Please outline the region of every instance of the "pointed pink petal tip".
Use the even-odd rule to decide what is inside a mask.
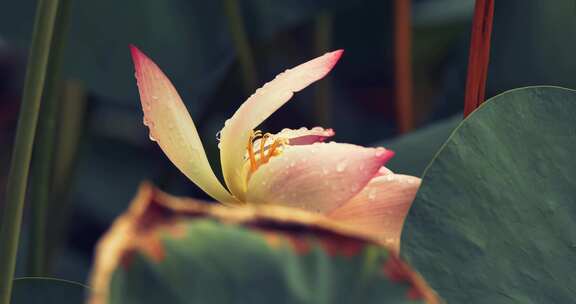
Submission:
[[[329,58],[330,59],[328,65],[329,63],[329,70],[339,61],[342,56],[344,52],[344,50],[342,49],[338,49],[338,50],[330,52],[326,54]]]
[[[130,51],[134,66],[135,66],[136,70],[140,69],[140,65],[143,61],[147,60],[151,61],[139,48],[132,44],[129,44]]]
[[[395,156],[395,152],[391,150],[383,148],[376,148],[378,149],[382,149],[383,151],[382,155],[381,156],[381,160],[383,161],[383,165],[385,164],[391,159]]]

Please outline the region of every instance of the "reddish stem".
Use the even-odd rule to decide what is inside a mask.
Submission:
[[[395,0],[395,44],[395,72],[396,118],[400,133],[405,133],[413,129],[414,125],[413,118],[412,91],[413,86],[412,81],[412,44],[411,21],[411,0]]]
[[[468,71],[465,96],[464,117],[466,117],[483,103],[485,99],[485,92],[490,52],[491,37],[494,13],[494,0],[477,0],[476,2],[472,28],[468,67]]]

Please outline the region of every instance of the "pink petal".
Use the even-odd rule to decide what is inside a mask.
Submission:
[[[381,167],[375,176],[375,177],[380,176],[388,175],[390,174],[394,174],[391,170],[385,167]]]
[[[331,137],[336,133],[331,129],[324,129],[320,127],[316,127],[309,129],[303,127],[295,130],[293,129],[284,129],[280,132],[274,135],[274,137],[288,139],[288,145],[306,145],[311,144],[317,142],[322,142]]]
[[[168,78],[154,62],[134,46],[130,46],[132,56],[135,67],[138,86],[144,114],[144,124],[149,127],[150,138],[156,141],[172,163],[199,187],[215,199],[224,203],[229,202],[234,202],[235,200],[222,185],[215,176],[209,164],[197,131],[189,114],[178,93]]]
[[[295,146],[287,146],[281,154],[272,158],[268,163],[263,165],[254,172],[248,182],[247,202],[258,204],[265,203],[296,207],[318,212],[326,212],[338,207],[348,201],[364,188],[384,163],[392,157],[393,152],[382,148],[367,148],[350,144],[328,143],[316,143],[311,145]]]
[[[287,140],[287,145],[306,145],[311,144],[317,142],[323,142],[327,139],[331,137],[336,133],[331,129],[325,129],[320,127],[316,127],[309,129],[304,127],[297,129],[290,129],[286,128],[277,133],[272,135],[267,141],[266,148],[267,148],[277,139],[282,139]],[[261,139],[258,139],[253,142],[253,150],[257,153],[259,152],[260,148]],[[247,157],[245,155],[245,160]]]
[[[275,79],[266,84],[247,99],[227,122],[221,132],[220,150],[221,154],[221,160],[224,178],[231,192],[242,201],[246,191],[245,175],[243,173],[244,152],[251,132],[254,129],[292,97],[294,93],[299,91],[325,76],[333,67],[342,55],[342,49],[324,55],[279,74]]]
[[[399,249],[400,237],[404,220],[411,205],[415,197],[421,181],[416,177],[391,173],[374,177],[365,188],[347,203],[327,214],[331,218],[365,231],[376,235],[396,249]]]

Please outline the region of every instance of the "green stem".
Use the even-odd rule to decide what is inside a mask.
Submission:
[[[61,109],[58,114],[58,121],[57,134],[55,144],[55,153],[53,161],[53,177],[51,183],[52,190],[51,193],[52,197],[49,203],[51,208],[48,211],[48,215],[51,220],[50,224],[47,228],[47,261],[50,261],[57,253],[62,243],[66,241],[65,233],[70,221],[70,210],[69,191],[73,182],[75,168],[77,157],[77,152],[82,134],[86,102],[86,93],[84,87],[78,82],[69,80],[64,83],[60,107]]]
[[[330,77],[318,83],[315,90],[315,117],[318,124],[322,126],[326,126],[330,125],[331,109],[330,99],[331,87]],[[332,31],[333,33],[332,24],[332,16],[329,12],[324,12],[317,17],[315,24],[315,36],[314,42],[315,52],[317,56],[329,51],[332,46]]]
[[[250,95],[256,88],[258,78],[252,50],[249,43],[245,28],[241,10],[238,0],[225,0],[225,12],[229,21],[229,25],[233,41],[237,54],[240,65],[243,81],[245,93]]]
[[[71,4],[71,0],[63,0],[59,6],[50,49],[50,55],[47,67],[47,73],[41,109],[42,114],[39,119],[38,134],[35,141],[32,163],[32,179],[30,195],[31,211],[30,247],[28,259],[28,271],[30,276],[46,276],[48,269],[47,251],[49,247],[47,236],[48,203],[53,195],[51,184],[53,170],[55,138],[57,119],[60,104],[61,94],[60,80],[62,63]]]
[[[0,237],[0,297],[0,304],[8,304],[11,298],[12,284],[14,273],[21,226],[23,209],[35,133],[45,78],[50,46],[59,0],[38,0],[35,21],[22,98],[11,163],[6,190],[6,197]]]

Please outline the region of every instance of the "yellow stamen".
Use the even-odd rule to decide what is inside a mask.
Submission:
[[[267,163],[272,157],[276,155],[275,153],[278,152],[277,149],[282,143],[283,142],[279,140],[275,140],[271,146],[268,154],[265,158],[263,163]]]
[[[259,131],[253,132],[255,131],[251,131],[247,145],[247,149],[251,166],[252,171],[256,170],[257,166],[255,155],[253,149],[253,144],[254,140],[261,136],[261,131],[257,130]]]
[[[252,131],[250,135],[248,140],[247,147],[248,156],[250,163],[250,173],[254,172],[257,168],[263,164],[267,163],[273,156],[280,154],[280,148],[285,144],[287,144],[287,140],[281,139],[274,139],[274,140],[267,150],[269,151],[266,154],[266,143],[273,135],[269,133],[262,135],[262,132],[258,130],[259,131]],[[256,153],[254,150],[254,142],[260,137],[260,143],[258,152],[258,158],[256,158]]]
[[[263,162],[261,161],[265,160],[265,144],[267,140],[271,137],[271,133],[267,133],[263,135],[260,142],[260,151],[259,149],[260,156],[259,160],[260,164],[259,164],[260,166]]]

